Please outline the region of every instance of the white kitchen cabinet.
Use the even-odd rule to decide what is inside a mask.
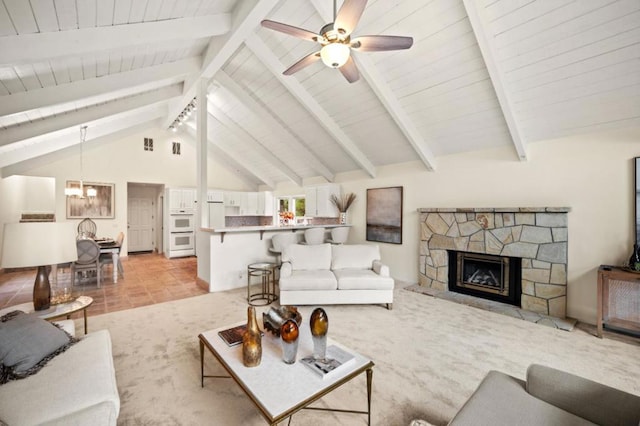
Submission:
[[[242,194],[240,210],[240,216],[256,216],[258,207],[258,194],[255,192],[246,192]]]
[[[238,207],[238,209],[241,205],[242,199],[242,192],[234,191],[225,191],[223,196],[224,202],[225,207]]]
[[[314,217],[339,217],[339,212],[335,206],[331,201],[331,196],[335,195],[340,198],[341,193],[340,184],[327,184],[323,185],[311,186],[305,188],[305,216]]]
[[[195,213],[196,209],[196,189],[192,188],[170,188],[168,191],[170,213]]]
[[[274,216],[274,200],[273,193],[269,191],[265,191],[257,193],[257,216]]]

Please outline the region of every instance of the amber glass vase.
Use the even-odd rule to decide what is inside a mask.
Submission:
[[[329,323],[328,317],[325,311],[321,308],[316,308],[312,313],[310,319],[310,327],[314,349],[313,350],[313,357],[316,359],[325,359],[326,355],[326,349],[327,335]]]
[[[243,364],[247,367],[255,367],[259,365],[261,361],[262,350],[261,333],[258,326],[255,308],[251,306],[248,309],[248,315],[247,328],[243,336],[242,344],[243,343],[242,351],[243,359]]]
[[[292,364],[295,363],[297,354],[299,331],[297,323],[294,320],[288,319],[281,327],[280,333],[283,351],[283,361],[288,364]]]

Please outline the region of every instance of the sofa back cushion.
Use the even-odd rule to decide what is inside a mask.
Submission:
[[[326,244],[310,245],[292,244],[285,247],[282,256],[282,262],[290,262],[292,266],[292,270],[329,270],[331,265],[331,245],[327,243]]]
[[[374,260],[379,260],[380,256],[379,247],[376,245],[334,245],[332,248],[331,270],[350,269],[371,269]]]

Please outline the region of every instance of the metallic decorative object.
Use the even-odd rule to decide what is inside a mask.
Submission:
[[[282,325],[280,333],[281,337],[283,352],[283,361],[288,364],[292,364],[295,363],[298,346],[298,342],[299,332],[298,325],[293,319],[289,319]]]
[[[262,350],[261,333],[257,321],[255,308],[251,305],[248,309],[248,314],[247,329],[243,336],[242,345],[243,343],[242,351],[244,367],[255,367],[261,364]]]
[[[303,319],[300,313],[295,306],[282,306],[277,308],[270,308],[268,312],[262,314],[263,316],[263,328],[273,333],[276,337],[280,336],[281,327],[288,319],[293,319],[299,327]]]
[[[310,327],[312,335],[313,347],[314,345],[313,356],[316,359],[325,359],[326,355],[327,339],[327,335],[329,323],[328,317],[325,311],[321,308],[316,308],[312,313],[310,319]]]

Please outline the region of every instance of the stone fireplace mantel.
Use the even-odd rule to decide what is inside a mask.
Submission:
[[[418,208],[420,220],[419,281],[422,286],[448,291],[448,250],[516,257],[522,258],[521,309],[565,319],[566,314],[567,259],[568,245],[568,214],[570,207],[542,207],[535,208]]]

